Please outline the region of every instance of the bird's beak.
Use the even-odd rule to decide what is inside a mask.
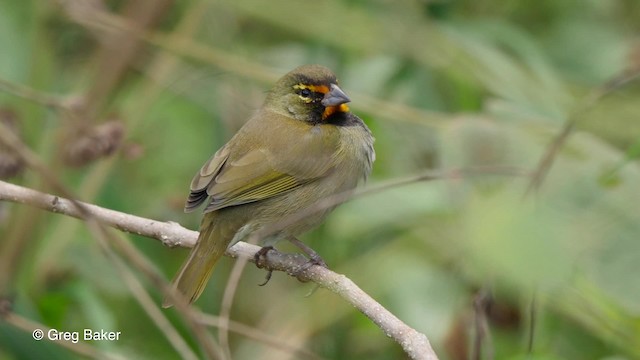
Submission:
[[[332,107],[341,105],[347,103],[351,101],[349,97],[335,84],[330,84],[330,91],[326,94],[321,102],[323,106],[328,107]]]

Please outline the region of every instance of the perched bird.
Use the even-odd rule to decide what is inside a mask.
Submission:
[[[327,68],[317,65],[303,65],[284,75],[269,92],[263,105],[233,137],[206,162],[192,180],[185,211],[190,212],[206,202],[197,243],[173,280],[173,286],[192,303],[199,297],[212,273],[213,267],[228,247],[251,234],[282,222],[284,226],[263,240],[268,245],[279,239],[287,239],[305,248],[295,237],[318,225],[336,205],[322,209],[288,222],[295,214],[299,214],[327,197],[350,192],[370,174],[375,157],[371,132],[361,119],[350,112],[347,104],[351,100],[338,86],[336,76]],[[167,297],[162,306],[168,307],[173,304]]]

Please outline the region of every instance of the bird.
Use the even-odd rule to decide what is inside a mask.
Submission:
[[[359,117],[352,113],[347,105],[351,100],[339,86],[336,75],[326,67],[314,64],[297,67],[280,78],[267,94],[263,104],[225,145],[220,148],[201,168],[193,178],[184,210],[189,213],[204,204],[204,213],[197,242],[172,281],[172,291],[180,292],[189,303],[196,301],[206,286],[216,263],[224,254],[227,248],[251,235],[280,223],[286,224],[263,239],[263,250],[269,250],[275,242],[285,239],[299,246],[313,259],[316,253],[296,238],[320,224],[330,212],[347,198],[312,212],[307,216],[294,217],[315,206],[321,201],[332,196],[349,194],[370,175],[375,158],[374,138],[369,128]],[[162,304],[165,308],[173,305],[172,296],[166,296]],[[325,265],[319,256],[315,263]]]

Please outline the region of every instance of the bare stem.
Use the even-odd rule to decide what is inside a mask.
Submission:
[[[640,77],[640,70],[623,72],[606,83],[592,90],[578,105],[569,115],[561,130],[552,140],[545,150],[536,167],[533,173],[529,184],[524,195],[526,196],[539,190],[556,158],[562,148],[566,142],[586,113],[594,107],[607,96],[611,94]]]
[[[37,103],[48,107],[64,109],[68,109],[68,103],[66,103],[62,97],[57,96],[38,91],[21,84],[11,82],[5,79],[0,78],[0,91],[9,93],[21,98],[30,100]]]
[[[297,275],[302,280],[312,281],[338,295],[351,304],[373,321],[385,334],[400,344],[411,359],[438,359],[426,336],[404,323],[372,298],[344,275],[335,273],[323,267],[313,266],[300,274],[298,270],[307,263],[307,258],[300,254],[285,254],[270,250],[266,257],[266,266],[271,269]],[[85,203],[79,203],[92,218],[103,224],[128,232],[159,240],[170,246],[193,247],[196,241],[198,233],[184,228],[177,223],[157,221],[120,212]],[[0,200],[10,201],[40,208],[49,211],[78,218],[87,218],[72,201],[53,195],[0,181]],[[239,242],[227,250],[227,255],[236,258],[241,257],[253,262],[254,255],[261,247],[243,242]]]

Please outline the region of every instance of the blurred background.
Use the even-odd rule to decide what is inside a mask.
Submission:
[[[274,79],[301,64],[320,63],[333,69],[353,101],[350,108],[366,121],[376,137],[377,160],[367,188],[437,169],[453,175],[370,192],[338,208],[322,226],[302,238],[337,272],[345,274],[399,318],[428,336],[441,359],[639,359],[640,351],[640,83],[629,81],[640,69],[640,3],[636,0],[570,0],[558,1],[442,0],[402,1],[196,0],[0,0],[0,121],[15,134],[84,202],[197,229],[201,215],[182,212],[191,177],[260,105]],[[21,205],[0,202],[0,294],[22,318],[59,330],[103,329],[123,332],[119,341],[86,343],[92,349],[86,356],[173,360],[189,353],[204,356],[198,341],[175,308],[160,311],[188,348],[180,353],[141,303],[82,221]],[[250,265],[239,280],[230,316],[236,326],[229,333],[228,350],[233,359],[405,359],[402,349],[359,312],[332,293],[304,283],[278,272],[267,286],[258,288],[266,273]],[[66,359],[85,356],[51,342],[32,340],[31,332],[0,320],[0,359]],[[124,239],[164,276],[171,279],[189,250],[171,249],[154,240],[127,234]],[[26,166],[19,156],[0,145],[0,175],[3,180],[52,193],[51,182]],[[234,260],[224,258],[196,307],[217,316]],[[527,192],[539,161],[567,122],[574,125],[537,189]],[[135,264],[123,262],[151,296],[153,307],[161,303],[162,293]],[[217,342],[218,328],[211,326],[211,335]],[[281,251],[296,251],[282,243]]]

